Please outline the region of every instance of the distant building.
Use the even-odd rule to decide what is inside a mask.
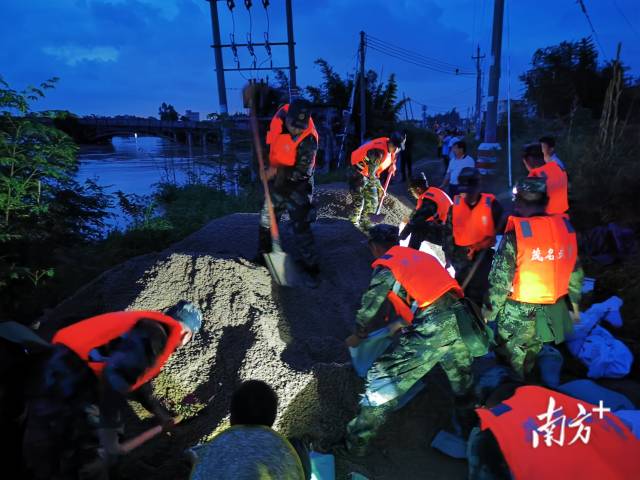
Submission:
[[[190,110],[186,110],[184,117],[190,121],[197,122],[201,121],[200,120],[200,113],[198,112],[194,112]]]

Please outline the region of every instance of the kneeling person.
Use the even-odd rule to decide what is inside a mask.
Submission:
[[[395,341],[375,362],[368,372],[366,379],[366,390],[360,404],[360,413],[348,424],[346,441],[348,449],[357,454],[362,454],[368,443],[403,396],[436,365],[440,364],[447,376],[454,394],[460,398],[465,398],[472,384],[472,355],[460,332],[459,325],[474,322],[460,300],[464,296],[460,287],[434,256],[413,249],[398,246],[398,229],[390,225],[378,225],[370,229],[369,246],[376,260],[372,265],[374,271],[368,290],[364,293],[361,306],[356,317],[356,333],[347,339],[348,346],[357,346],[367,335],[371,325],[390,312],[389,320],[401,319],[405,326]]]

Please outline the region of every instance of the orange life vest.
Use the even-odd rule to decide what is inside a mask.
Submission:
[[[433,221],[443,224],[446,220],[450,207],[451,209],[452,202],[451,198],[441,189],[434,187],[429,187],[417,200],[416,210],[420,209],[425,199],[431,200],[436,204],[437,208],[436,214],[426,220],[428,221]]]
[[[472,209],[460,195],[455,195],[452,208],[452,221],[454,241],[456,245],[465,247],[474,245],[482,241],[487,237],[495,237],[496,233],[492,212],[492,204],[496,197],[492,194],[482,193],[479,200]]]
[[[481,421],[482,430],[490,429],[497,441],[515,480],[536,480],[546,478],[571,479],[596,479],[619,480],[637,478],[640,459],[640,442],[633,434],[614,414],[606,413],[600,419],[600,413],[593,412],[594,405],[542,387],[534,386],[524,386],[517,389],[513,396],[491,409],[483,408],[475,409]],[[545,433],[537,433],[538,445],[534,448],[534,432],[550,421],[546,416],[551,396],[555,401],[554,411],[562,407],[556,418],[566,416],[564,445],[553,443],[548,446],[545,441]],[[585,416],[578,408],[580,403],[591,416],[582,424],[591,429],[587,444],[581,438],[573,442],[578,430],[577,425],[569,428],[569,424]],[[552,439],[557,440],[561,429],[561,419],[555,423]]]
[[[396,159],[396,154],[391,154],[389,150],[389,137],[381,137],[372,140],[364,144],[352,152],[351,157],[351,164],[356,165],[365,162],[368,152],[375,149],[381,150],[385,153],[385,157],[376,170],[375,174],[378,178],[382,172],[386,170],[394,164]],[[369,169],[367,164],[365,163],[363,168],[360,172],[363,176],[368,177],[369,175]]]
[[[549,202],[547,206],[546,213],[550,214],[561,214],[566,212],[569,208],[568,201],[568,180],[566,172],[555,162],[551,161],[542,166],[532,170],[529,173],[529,177],[538,177],[546,179],[547,193],[549,198]]]
[[[284,119],[289,108],[289,104],[286,104],[278,110],[271,121],[269,130],[266,137],[267,144],[270,145],[269,158],[270,166],[275,167],[291,167],[295,165],[296,159],[297,148],[302,141],[311,134],[318,143],[319,137],[312,118],[309,118],[309,122],[307,128],[294,140],[290,133],[283,133],[284,123]]]
[[[399,246],[395,246],[373,262],[372,268],[380,266],[390,269],[396,281],[396,285],[387,297],[393,306],[397,314],[407,322],[412,323],[416,311],[420,308],[426,308],[447,292],[451,291],[460,298],[464,296],[463,292],[456,280],[452,278],[436,258],[429,254],[410,248]],[[407,293],[407,297],[403,299],[397,293],[401,286]]]
[[[569,280],[577,259],[577,243],[575,231],[566,215],[553,215],[523,218],[511,216],[508,220],[505,232],[515,231],[517,246],[516,269],[510,298],[520,302],[544,304],[553,304],[561,297],[568,293]]]
[[[155,364],[140,377],[132,387],[131,391],[135,390],[158,375],[161,369],[173,352],[177,349],[181,342],[183,326],[180,322],[159,312],[149,311],[124,311],[108,313],[89,318],[59,330],[53,338],[52,343],[65,345],[83,359],[99,378],[105,366],[105,362],[94,362],[89,359],[90,352],[125,334],[135,326],[137,322],[143,319],[149,319],[159,322],[168,329],[169,333],[165,347],[156,360]]]

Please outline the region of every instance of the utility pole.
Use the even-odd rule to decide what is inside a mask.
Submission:
[[[403,93],[404,108],[405,112],[405,121],[408,121],[408,114],[407,101],[404,91]]]
[[[226,90],[223,61],[222,56],[222,49],[220,37],[220,32],[219,19],[217,5],[217,0],[208,0],[210,5],[211,18],[213,34],[213,42],[215,65],[217,78],[218,96],[219,97],[220,113],[224,114],[228,113]]]
[[[359,50],[360,58],[360,144],[364,143],[366,127],[366,92],[365,69],[365,31],[360,31],[360,46]]]
[[[485,174],[494,174],[501,146],[496,142],[497,138],[497,117],[500,71],[503,21],[505,0],[494,0],[494,6],[493,25],[491,55],[491,61],[489,75],[489,83],[487,101],[487,113],[486,117],[484,142],[479,146],[478,153],[478,168]]]
[[[504,6],[504,0],[495,0],[494,9],[493,24],[491,62],[489,77],[489,82],[487,104],[487,120],[485,130],[485,143],[496,143],[497,117],[501,58],[502,37]]]
[[[480,47],[478,44],[477,48],[477,52],[476,56],[472,56],[472,59],[476,60],[477,83],[476,88],[476,94],[475,117],[475,128],[476,130],[475,135],[476,141],[480,139],[481,126],[482,112],[481,114],[482,94],[482,71],[480,65],[480,60],[486,57],[484,55],[480,56]]]
[[[287,39],[288,47],[289,65],[290,77],[289,82],[291,92],[292,91],[297,88],[295,56],[295,46],[293,28],[292,1],[290,0],[286,0],[286,8],[287,30]]]
[[[422,128],[426,128],[427,126],[427,107],[428,106],[424,105],[422,107]]]

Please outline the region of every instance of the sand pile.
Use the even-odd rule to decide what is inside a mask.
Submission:
[[[170,435],[154,440],[129,457],[118,473],[123,478],[184,478],[186,470],[180,454],[184,449],[206,439],[225,423],[231,394],[238,382],[251,378],[264,380],[274,387],[280,397],[280,409],[276,427],[284,434],[336,440],[343,434],[345,425],[357,409],[357,394],[361,386],[348,363],[348,353],[343,341],[351,332],[361,295],[369,282],[371,257],[363,241],[366,237],[344,218],[349,214],[344,205],[349,193],[335,185],[318,189],[319,219],[313,226],[322,270],[318,289],[282,289],[273,285],[267,270],[249,261],[256,253],[258,214],[235,214],[211,222],[199,231],[162,252],[134,258],[107,272],[49,313],[46,329],[103,312],[127,309],[164,309],[184,298],[199,305],[204,315],[203,329],[191,343],[173,355],[154,385],[155,393],[173,410],[186,416],[185,422]],[[395,223],[410,212],[401,202],[389,199],[388,220]],[[284,227],[285,250],[289,231]],[[141,430],[144,422],[133,422]]]

